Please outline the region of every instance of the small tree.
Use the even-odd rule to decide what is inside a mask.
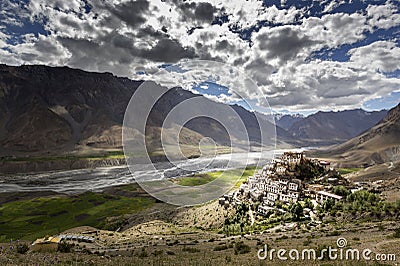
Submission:
[[[328,212],[332,210],[332,209],[335,204],[334,200],[333,200],[329,198],[330,199],[325,200],[322,205],[323,207],[324,211]]]
[[[299,221],[303,214],[303,208],[299,202],[295,202],[297,203],[292,204],[290,208],[290,213],[292,214],[295,221]]]
[[[350,191],[346,188],[343,186],[336,186],[333,191],[334,193],[335,194],[340,196],[347,197],[350,193]]]
[[[306,198],[304,202],[305,202],[305,203],[304,207],[307,208],[308,208],[312,210],[314,207],[310,199],[308,198]]]

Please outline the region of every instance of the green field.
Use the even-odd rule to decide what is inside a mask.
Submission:
[[[254,166],[250,166],[245,169],[243,174],[241,170],[237,170],[219,171],[199,174],[193,175],[195,176],[177,178],[175,181],[178,184],[184,186],[196,186],[203,185],[212,181],[220,177],[225,178],[230,181],[238,179],[237,183],[236,183],[235,187],[239,187],[244,181],[246,181],[248,176],[252,176],[256,169]]]
[[[73,227],[85,225],[96,227],[103,227],[107,225],[106,220],[107,217],[118,216],[125,214],[131,214],[149,207],[155,203],[155,199],[144,197],[129,198],[89,192],[74,196],[65,196],[45,197],[11,202],[0,205],[0,242],[4,242],[10,239],[22,239],[31,240],[48,235],[56,234]]]
[[[43,162],[50,161],[71,160],[75,160],[86,159],[90,160],[111,159],[120,159],[124,158],[124,152],[122,151],[108,151],[102,154],[82,155],[67,155],[63,156],[43,157],[31,157],[5,158],[1,158],[0,160],[8,162],[8,161],[13,162]]]
[[[79,195],[69,196],[62,196],[42,197],[26,200],[21,200],[0,204],[0,242],[6,242],[12,239],[31,240],[48,235],[54,235],[71,228],[84,225],[107,229],[114,228],[122,219],[123,215],[136,213],[152,206],[157,201],[150,197],[126,197],[111,195],[103,193],[87,192]],[[235,187],[239,187],[248,177],[254,174],[255,167],[247,167],[243,173],[241,170],[235,170],[212,172],[204,174],[200,174],[190,177],[178,178],[174,181],[181,185],[188,186],[195,186],[205,184],[216,179],[222,175],[221,179],[228,182],[233,180],[237,180]],[[140,190],[139,185],[135,183],[121,187],[121,189],[131,193]],[[110,222],[109,217],[116,217],[116,220]]]
[[[339,173],[342,175],[343,175],[359,171],[363,169],[364,168],[338,168]]]

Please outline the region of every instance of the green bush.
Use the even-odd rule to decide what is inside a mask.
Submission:
[[[350,193],[350,191],[346,188],[345,187],[340,185],[341,186],[338,186],[334,187],[333,193],[340,196],[347,197]]]

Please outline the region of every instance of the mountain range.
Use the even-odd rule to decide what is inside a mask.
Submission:
[[[276,119],[276,125],[288,131],[287,132],[295,139],[300,140],[304,143],[317,146],[341,143],[362,133],[378,123],[387,114],[387,110],[375,111],[370,111],[370,112],[360,109],[355,109],[353,110],[336,111],[324,112],[320,111],[306,117],[299,115],[285,115]]]
[[[109,150],[122,150],[122,125],[126,108],[131,97],[143,81],[133,81],[126,78],[116,77],[109,73],[92,73],[64,67],[30,66],[15,67],[0,64],[0,112],[4,115],[0,116],[0,156],[56,156],[62,154],[97,154]],[[171,88],[154,104],[147,121],[146,132],[137,132],[145,135],[150,153],[155,152],[161,148],[160,137],[162,124],[168,113],[178,104],[196,96],[202,108],[209,110],[220,110],[223,104],[214,102],[204,97],[179,88]],[[215,120],[204,117],[199,117],[188,122],[180,133],[180,144],[198,146],[198,142],[204,137],[211,137],[221,146],[229,146],[230,139],[224,127]],[[255,114],[239,106],[231,106],[238,115],[226,118],[233,126],[239,119],[243,121],[248,132],[250,141],[254,144],[260,143],[260,132]],[[278,132],[281,137],[291,138],[285,131],[278,128]],[[273,118],[259,114],[262,120],[273,122]],[[267,132],[271,137],[274,132]],[[163,132],[169,134],[168,129]],[[233,134],[233,138],[238,137]]]
[[[388,162],[396,162],[400,161],[400,104],[388,111],[387,115],[376,125],[365,132],[341,144],[326,148],[322,153],[323,155],[331,158],[335,158],[340,162],[342,166],[348,166],[352,167],[357,166],[366,166]]]
[[[130,98],[143,81],[136,81],[115,76],[109,73],[94,73],[66,67],[52,67],[36,65],[12,66],[0,65],[0,147],[0,157],[52,157],[66,154],[81,155],[102,154],[106,151],[120,151],[122,147],[122,125],[126,108]],[[343,142],[358,135],[375,125],[386,115],[387,111],[369,112],[358,109],[338,112],[318,112],[307,117],[292,115],[276,117],[276,131],[279,145],[294,146],[317,146]],[[173,88],[166,93],[154,106],[149,116],[146,132],[137,132],[145,135],[150,153],[156,154],[161,149],[160,138],[162,122],[170,111],[178,104],[193,97],[198,97],[204,108],[218,110],[223,104],[179,88]],[[212,137],[220,147],[228,147],[230,138],[223,126],[215,120],[200,116],[188,122],[180,133],[180,144],[198,146],[198,142],[205,137]],[[256,116],[268,123],[272,120],[269,116],[251,112],[242,107],[235,105],[231,107],[239,116],[226,118],[234,125],[239,119],[243,121],[248,132],[251,143],[256,147],[260,141],[260,131]],[[231,136],[238,142],[243,141],[239,136]],[[164,134],[170,132],[164,129]],[[266,134],[272,135],[272,131]]]

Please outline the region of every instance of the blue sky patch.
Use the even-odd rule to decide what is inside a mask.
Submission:
[[[363,104],[363,108],[369,111],[375,110],[390,109],[394,107],[400,103],[400,92],[392,92],[392,93],[384,97],[370,100]]]
[[[232,94],[229,92],[229,88],[226,87],[213,82],[207,81],[203,82],[199,83],[201,84],[194,84],[192,88],[194,90],[200,93],[200,94],[204,94],[214,96],[219,96],[223,94],[229,96]]]

